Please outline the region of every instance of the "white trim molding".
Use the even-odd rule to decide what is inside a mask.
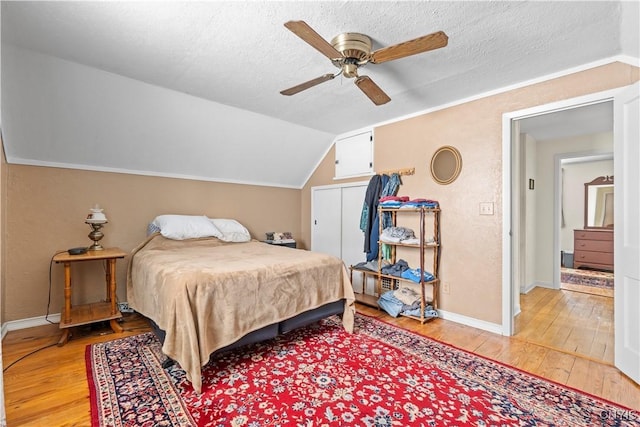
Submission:
[[[482,330],[500,335],[502,335],[502,326],[498,324],[481,320],[466,316],[444,310],[438,309],[438,313],[441,319],[461,324],[467,326]]]
[[[46,325],[50,323],[59,323],[61,316],[59,312],[55,314],[50,314],[47,316],[41,316],[17,320],[5,322],[1,328],[1,336],[3,340],[9,331],[19,330],[39,326]]]

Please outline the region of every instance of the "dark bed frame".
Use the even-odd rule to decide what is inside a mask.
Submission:
[[[233,343],[217,350],[212,354],[214,355],[247,345],[268,340],[280,335],[316,322],[324,318],[337,314],[341,316],[344,311],[345,300],[342,299],[299,314],[293,317],[264,327],[249,333]],[[163,344],[166,333],[151,319],[149,319],[154,333]],[[161,366],[166,369],[176,362],[168,356]]]

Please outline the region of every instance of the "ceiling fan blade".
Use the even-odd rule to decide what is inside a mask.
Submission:
[[[330,59],[337,59],[342,58],[342,54],[339,52],[328,42],[317,33],[307,24],[303,21],[289,21],[284,24],[284,26],[321,53]]]
[[[445,47],[448,42],[448,37],[442,30],[434,33],[394,45],[379,49],[372,53],[370,62],[376,64],[402,58],[440,48]]]
[[[355,84],[361,89],[363,93],[369,97],[374,104],[379,105],[385,104],[391,100],[389,96],[375,83],[367,76],[360,76],[355,80]]]
[[[336,76],[333,74],[326,74],[324,75],[306,82],[287,89],[280,92],[282,95],[286,95],[288,96],[293,95],[297,93],[312,87],[329,80],[331,80]]]

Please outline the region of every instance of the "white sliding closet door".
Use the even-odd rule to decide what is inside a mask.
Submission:
[[[341,258],[347,267],[365,260],[364,249],[364,236],[359,227],[361,213],[368,182],[359,182],[342,185],[316,187],[312,187],[312,225],[311,248],[314,251],[327,253]]]
[[[326,187],[314,187],[312,190],[312,224],[311,251],[326,253],[341,258],[341,235],[342,231],[341,224],[341,219],[342,215],[341,204],[342,197],[340,188]]]
[[[365,195],[368,183],[365,185],[355,186],[342,188],[342,210],[341,233],[342,237],[341,252],[341,257],[347,266],[355,264],[365,260],[364,245],[364,235],[360,228],[360,219]]]

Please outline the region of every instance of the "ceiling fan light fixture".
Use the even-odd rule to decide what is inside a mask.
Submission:
[[[354,58],[359,61],[367,61],[371,53],[372,43],[370,38],[364,34],[356,33],[342,33],[335,37],[331,41],[331,45],[346,58]]]
[[[347,78],[354,78],[358,77],[357,71],[359,66],[355,60],[348,61],[348,59],[342,66],[342,74]]]

